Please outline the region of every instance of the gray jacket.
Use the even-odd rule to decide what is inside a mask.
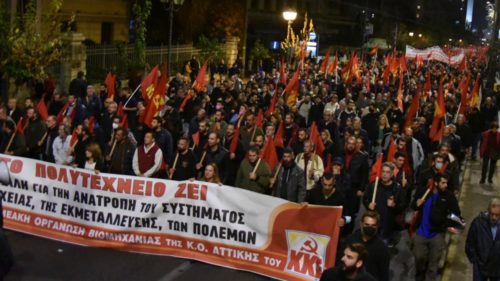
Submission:
[[[304,202],[306,199],[306,188],[304,172],[298,165],[294,164],[288,176],[287,189],[286,199],[293,202],[300,203]],[[282,181],[284,174],[284,169],[281,165],[276,181],[276,187],[274,196],[277,197],[282,198]]]

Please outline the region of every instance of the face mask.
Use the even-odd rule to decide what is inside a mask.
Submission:
[[[443,164],[444,163],[435,163],[435,167],[438,171],[439,170],[442,168]]]
[[[118,128],[118,124],[117,123],[113,123],[112,126],[113,129],[117,129]]]
[[[216,106],[216,110],[222,110],[223,106],[222,104],[217,104]]]
[[[377,228],[372,226],[365,226],[361,228],[362,234],[366,236],[371,238],[375,236],[377,232]]]

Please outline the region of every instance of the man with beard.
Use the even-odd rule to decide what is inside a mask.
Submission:
[[[404,196],[402,192],[401,187],[393,178],[394,172],[394,165],[386,161],[382,166],[381,178],[380,179],[375,196],[374,195],[374,186],[369,187],[364,194],[364,204],[367,210],[377,211],[380,215],[380,234],[383,239],[388,241],[392,244],[395,233],[396,235],[397,227],[396,218],[401,215],[404,208],[403,201],[404,203]]]
[[[84,168],[86,160],[86,153],[87,147],[91,142],[91,136],[90,131],[87,127],[83,127],[83,125],[78,125],[75,129],[77,133],[77,141],[75,145],[74,143],[74,147],[70,148],[70,152],[74,155],[73,167]]]
[[[113,134],[113,130],[115,129],[113,126],[113,121],[115,117],[117,117],[117,103],[111,100],[107,100],[108,105],[107,106],[106,111],[101,114],[98,120],[99,123],[102,127],[104,134],[105,138],[105,142],[109,142]]]
[[[466,253],[469,260],[473,265],[473,281],[496,281],[500,280],[500,231],[500,198],[492,198],[489,204],[487,212],[481,212],[472,222],[467,236],[466,247]]]
[[[326,172],[321,178],[320,183],[316,184],[314,188],[310,192],[308,199],[308,203],[316,205],[331,206],[343,206],[343,217],[339,219],[338,224],[339,227],[343,227],[345,224],[350,222],[350,218],[345,217],[345,210],[347,210],[345,204],[346,202],[344,193],[337,188],[336,179],[332,173]]]
[[[248,150],[250,146],[254,146],[255,138],[258,136],[263,136],[264,134],[261,128],[257,127],[255,123],[255,115],[252,113],[248,113],[246,117],[246,126],[241,128],[240,133],[240,138],[243,146],[245,150]]]
[[[297,132],[299,129],[298,125],[294,122],[294,117],[293,113],[288,113],[285,115],[284,124],[284,133],[283,142],[285,147],[292,147],[294,144]]]
[[[226,180],[225,180],[224,184],[234,186],[236,175],[239,166],[245,155],[245,152],[241,143],[239,139],[235,141],[237,142],[235,151],[233,152],[230,151],[233,138],[237,138],[240,136],[235,135],[235,124],[228,124],[226,128],[226,135],[223,141],[223,147],[229,151],[229,160],[227,170]]]
[[[293,151],[289,148],[284,148],[283,154],[282,165],[278,172],[276,178],[271,178],[270,183],[271,188],[276,182],[276,186],[274,194],[277,197],[294,202],[299,203],[305,202],[306,198],[306,188],[305,181],[304,172],[301,168],[297,166],[294,160],[294,155]]]
[[[227,165],[229,158],[229,151],[220,145],[220,139],[217,133],[213,132],[209,134],[208,141],[208,146],[203,161],[200,160],[196,165],[196,168],[199,174],[203,172],[206,165],[207,164],[215,163],[219,170],[219,175],[220,179],[224,182],[227,172]]]
[[[357,230],[347,238],[343,244],[348,245],[354,243],[360,243],[367,249],[367,258],[365,261],[365,267],[367,272],[369,273],[379,281],[389,281],[390,252],[386,244],[377,235],[381,218],[377,212],[368,210],[361,216],[360,229]],[[343,247],[339,247],[339,253],[342,253]]]
[[[293,143],[292,148],[294,152],[295,155],[297,155],[304,152],[304,142],[309,139],[309,134],[305,128],[299,128],[297,132],[297,138],[295,142]]]
[[[367,185],[368,185],[368,173],[369,175],[368,157],[367,155],[356,150],[356,138],[353,136],[351,136],[346,139],[345,147],[344,160],[344,166],[347,173],[348,173],[351,180],[351,187],[346,194],[347,205],[351,207],[354,215],[353,220],[355,220],[355,215],[359,211],[360,203],[360,198],[362,198]],[[349,232],[353,229],[345,231]]]
[[[318,124],[318,130],[321,132],[326,129],[330,134],[330,136],[334,144],[335,145],[339,143],[339,133],[337,125],[336,121],[335,123],[333,112],[329,110],[324,110],[323,115],[323,120],[321,120]]]
[[[251,147],[248,151],[248,157],[242,161],[236,176],[235,186],[245,189],[260,193],[265,194],[269,186],[269,182],[271,174],[270,168],[266,162],[259,159],[260,150],[256,147]]]
[[[38,118],[38,115],[34,108],[27,108],[26,111],[27,124],[24,130],[25,138],[26,136],[27,157],[34,159],[40,159],[41,153],[41,147],[38,143],[44,136],[47,130],[46,126],[43,121]]]
[[[163,127],[163,119],[159,116],[152,119],[151,126],[152,129],[155,133],[155,141],[162,151],[164,157],[164,161],[170,162],[173,156],[173,140],[172,136],[168,130]]]
[[[362,244],[358,243],[354,243],[346,246],[341,259],[341,263],[335,267],[325,270],[322,274],[320,281],[377,281],[373,276],[366,272],[365,267],[365,262],[367,259],[368,254],[366,248]]]
[[[132,166],[132,161],[135,150],[135,146],[131,142],[128,137],[127,129],[119,127],[115,130],[115,134],[114,138],[115,144],[114,150],[112,151],[106,156],[106,160],[110,161],[109,172],[114,174],[129,175],[133,175]]]
[[[198,131],[194,134],[192,135],[193,143],[194,148],[193,151],[197,159],[201,159],[202,154],[206,147],[208,141],[209,133],[208,122],[205,120],[198,122]]]
[[[178,160],[175,164],[175,159],[168,165],[170,166],[169,173],[171,180],[179,180],[177,181],[187,180],[196,176],[195,169],[196,164],[196,159],[194,154],[189,148],[189,141],[187,137],[182,137],[178,140],[177,147],[177,151],[175,157]]]
[[[427,192],[428,186],[421,186],[416,190],[412,204],[412,209],[421,211],[421,215],[416,224],[416,234],[413,243],[413,252],[415,256],[416,264],[416,281],[435,281],[439,280],[439,263],[447,245],[445,239],[445,233],[458,234],[458,231],[447,217],[452,214],[460,218],[460,209],[454,193],[447,189],[448,183],[448,177],[438,172],[433,178],[433,188],[429,196],[425,198],[422,196]]]

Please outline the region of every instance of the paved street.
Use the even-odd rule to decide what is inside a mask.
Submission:
[[[250,281],[271,280],[268,278],[251,273],[222,268],[203,263],[170,257],[156,256],[125,252],[109,249],[83,247],[40,238],[19,233],[8,232],[8,237],[11,243],[16,259],[16,264],[6,281],[31,280],[43,281],[47,280],[156,280],[160,281],[181,280],[200,280],[200,275],[206,280],[233,280]],[[480,176],[480,162],[473,162],[466,168],[460,203],[464,217],[469,223],[478,213],[486,208],[487,203],[492,196],[500,196],[498,185],[478,184]],[[460,236],[454,237],[448,254],[446,267],[443,273],[443,281],[471,280],[472,271],[464,252],[464,247],[466,231]],[[413,262],[411,254],[408,248],[409,240],[404,234],[399,245],[397,255],[392,259],[391,266],[392,281],[413,280],[407,276],[412,274]],[[497,174],[494,182],[499,182],[500,178]]]

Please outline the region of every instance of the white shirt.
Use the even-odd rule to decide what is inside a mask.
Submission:
[[[154,165],[149,170],[145,172],[143,176],[146,177],[150,177],[160,169],[162,161],[163,161],[163,157],[161,149],[158,149],[155,155]],[[141,173],[139,169],[139,168],[138,147],[135,151],[133,158],[133,168],[135,175],[140,175]],[[149,147],[149,148],[144,145],[144,149],[145,153],[148,153],[151,148],[155,145],[154,141]]]
[[[84,169],[91,170],[95,170],[96,162],[90,163],[87,161],[85,163]]]
[[[71,162],[73,157],[70,155],[68,155],[68,150],[69,152],[70,146],[71,136],[66,136],[65,140],[63,141],[60,136],[57,136],[54,141],[53,144],[53,154],[55,161],[56,164],[60,164],[69,163]]]

